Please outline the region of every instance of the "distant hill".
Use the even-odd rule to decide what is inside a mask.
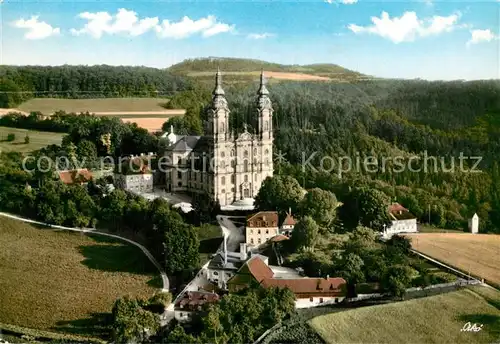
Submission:
[[[253,59],[214,57],[198,58],[185,60],[168,68],[167,71],[175,75],[181,75],[195,78],[201,81],[213,81],[214,72],[220,67],[226,81],[233,83],[246,82],[257,78],[262,69],[266,72],[268,79],[275,80],[316,81],[351,81],[367,79],[369,77],[358,72],[350,70],[334,64],[289,65],[274,63]]]

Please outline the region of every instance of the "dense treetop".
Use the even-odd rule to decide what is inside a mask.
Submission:
[[[16,98],[7,100],[0,96],[0,107],[14,107],[21,101],[34,97],[79,98],[127,97],[153,97],[162,96],[167,97],[180,90],[188,89],[191,85],[187,79],[174,75],[168,71],[149,67],[111,66],[106,65],[88,66],[0,66],[0,84],[5,84],[0,91],[20,92],[21,97]]]

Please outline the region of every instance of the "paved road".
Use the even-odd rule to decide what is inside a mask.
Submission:
[[[124,237],[116,235],[98,231],[94,229],[90,228],[79,228],[67,227],[55,225],[48,224],[41,222],[6,213],[0,212],[0,216],[6,217],[25,222],[35,224],[47,226],[51,228],[78,232],[87,233],[97,234],[114,238],[125,241],[139,248],[148,258],[155,266],[158,270],[162,278],[162,284],[163,286],[162,291],[166,292],[169,291],[169,282],[168,277],[163,269],[157,261],[149,251],[142,245],[134,241]]]

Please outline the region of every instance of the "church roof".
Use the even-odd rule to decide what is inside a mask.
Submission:
[[[258,95],[269,95],[269,91],[268,91],[266,86],[267,82],[264,75],[264,71],[262,69],[260,76],[260,84],[258,92]]]
[[[218,67],[216,75],[216,84],[212,94],[215,96],[223,96],[225,93],[223,89],[222,88],[222,78],[221,73],[219,67]]]
[[[198,142],[200,138],[200,136],[184,136],[173,145],[172,150],[177,152],[182,151],[182,152],[186,151],[190,151],[194,149]]]
[[[292,215],[289,213],[287,213],[287,215],[285,219],[282,224],[282,226],[286,225],[290,225],[292,226],[296,224],[296,222]]]
[[[193,149],[198,152],[207,152],[209,151],[210,143],[212,139],[213,138],[211,138],[207,136],[201,136],[203,137],[199,137],[199,139]]]

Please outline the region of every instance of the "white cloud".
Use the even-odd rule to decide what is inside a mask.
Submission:
[[[195,34],[200,34],[204,37],[208,37],[227,32],[233,31],[235,25],[230,25],[218,22],[214,16],[209,16],[197,20],[193,20],[186,16],[179,22],[171,22],[168,20],[163,20],[161,24],[155,27],[159,37],[180,39],[188,37]]]
[[[38,16],[33,16],[27,20],[22,19],[22,18],[14,22],[13,25],[17,28],[25,29],[29,30],[25,33],[24,38],[32,40],[43,39],[51,36],[60,34],[60,29],[52,27],[51,25],[43,21],[38,21]]]
[[[338,6],[339,2],[341,4],[349,5],[354,4],[358,2],[358,0],[324,0],[325,3],[332,4],[337,4]]]
[[[465,45],[469,46],[473,44],[477,44],[483,42],[488,42],[499,39],[499,37],[493,33],[490,29],[476,29],[471,31],[471,39]]]
[[[122,34],[132,36],[139,36],[149,31],[155,30],[159,37],[170,38],[184,38],[198,33],[205,37],[213,36],[222,33],[232,31],[234,26],[218,22],[214,16],[209,16],[197,20],[193,20],[188,17],[184,17],[180,22],[171,22],[167,20],[160,21],[158,17],[147,17],[139,19],[136,12],[121,8],[115,15],[104,12],[89,13],[89,12],[80,13],[78,17],[87,21],[83,28],[70,30],[71,34],[78,35],[87,34],[95,38],[99,38],[106,34]]]
[[[94,13],[84,12],[79,14],[78,17],[87,20],[87,22],[82,29],[72,29],[70,30],[72,34],[77,35],[87,34],[95,38],[100,38],[104,34],[124,34],[132,36],[137,36],[141,35],[157,26],[159,21],[157,17],[152,18],[148,17],[139,20],[138,16],[134,11],[130,11],[122,8],[118,10],[117,14],[113,16],[106,12],[98,12]]]
[[[395,17],[391,18],[387,12],[382,12],[381,17],[371,17],[373,25],[364,27],[354,24],[347,25],[349,29],[356,34],[367,33],[374,34],[390,40],[395,43],[408,42],[414,41],[416,38],[434,35],[438,35],[442,33],[449,32],[458,27],[458,21],[460,17],[460,13],[456,13],[448,16],[436,16],[426,19],[419,19],[415,12],[406,12],[400,17]]]
[[[265,32],[265,33],[260,34],[258,33],[252,33],[247,35],[247,38],[252,39],[258,40],[259,39],[264,39],[275,36],[273,35],[275,34]]]

